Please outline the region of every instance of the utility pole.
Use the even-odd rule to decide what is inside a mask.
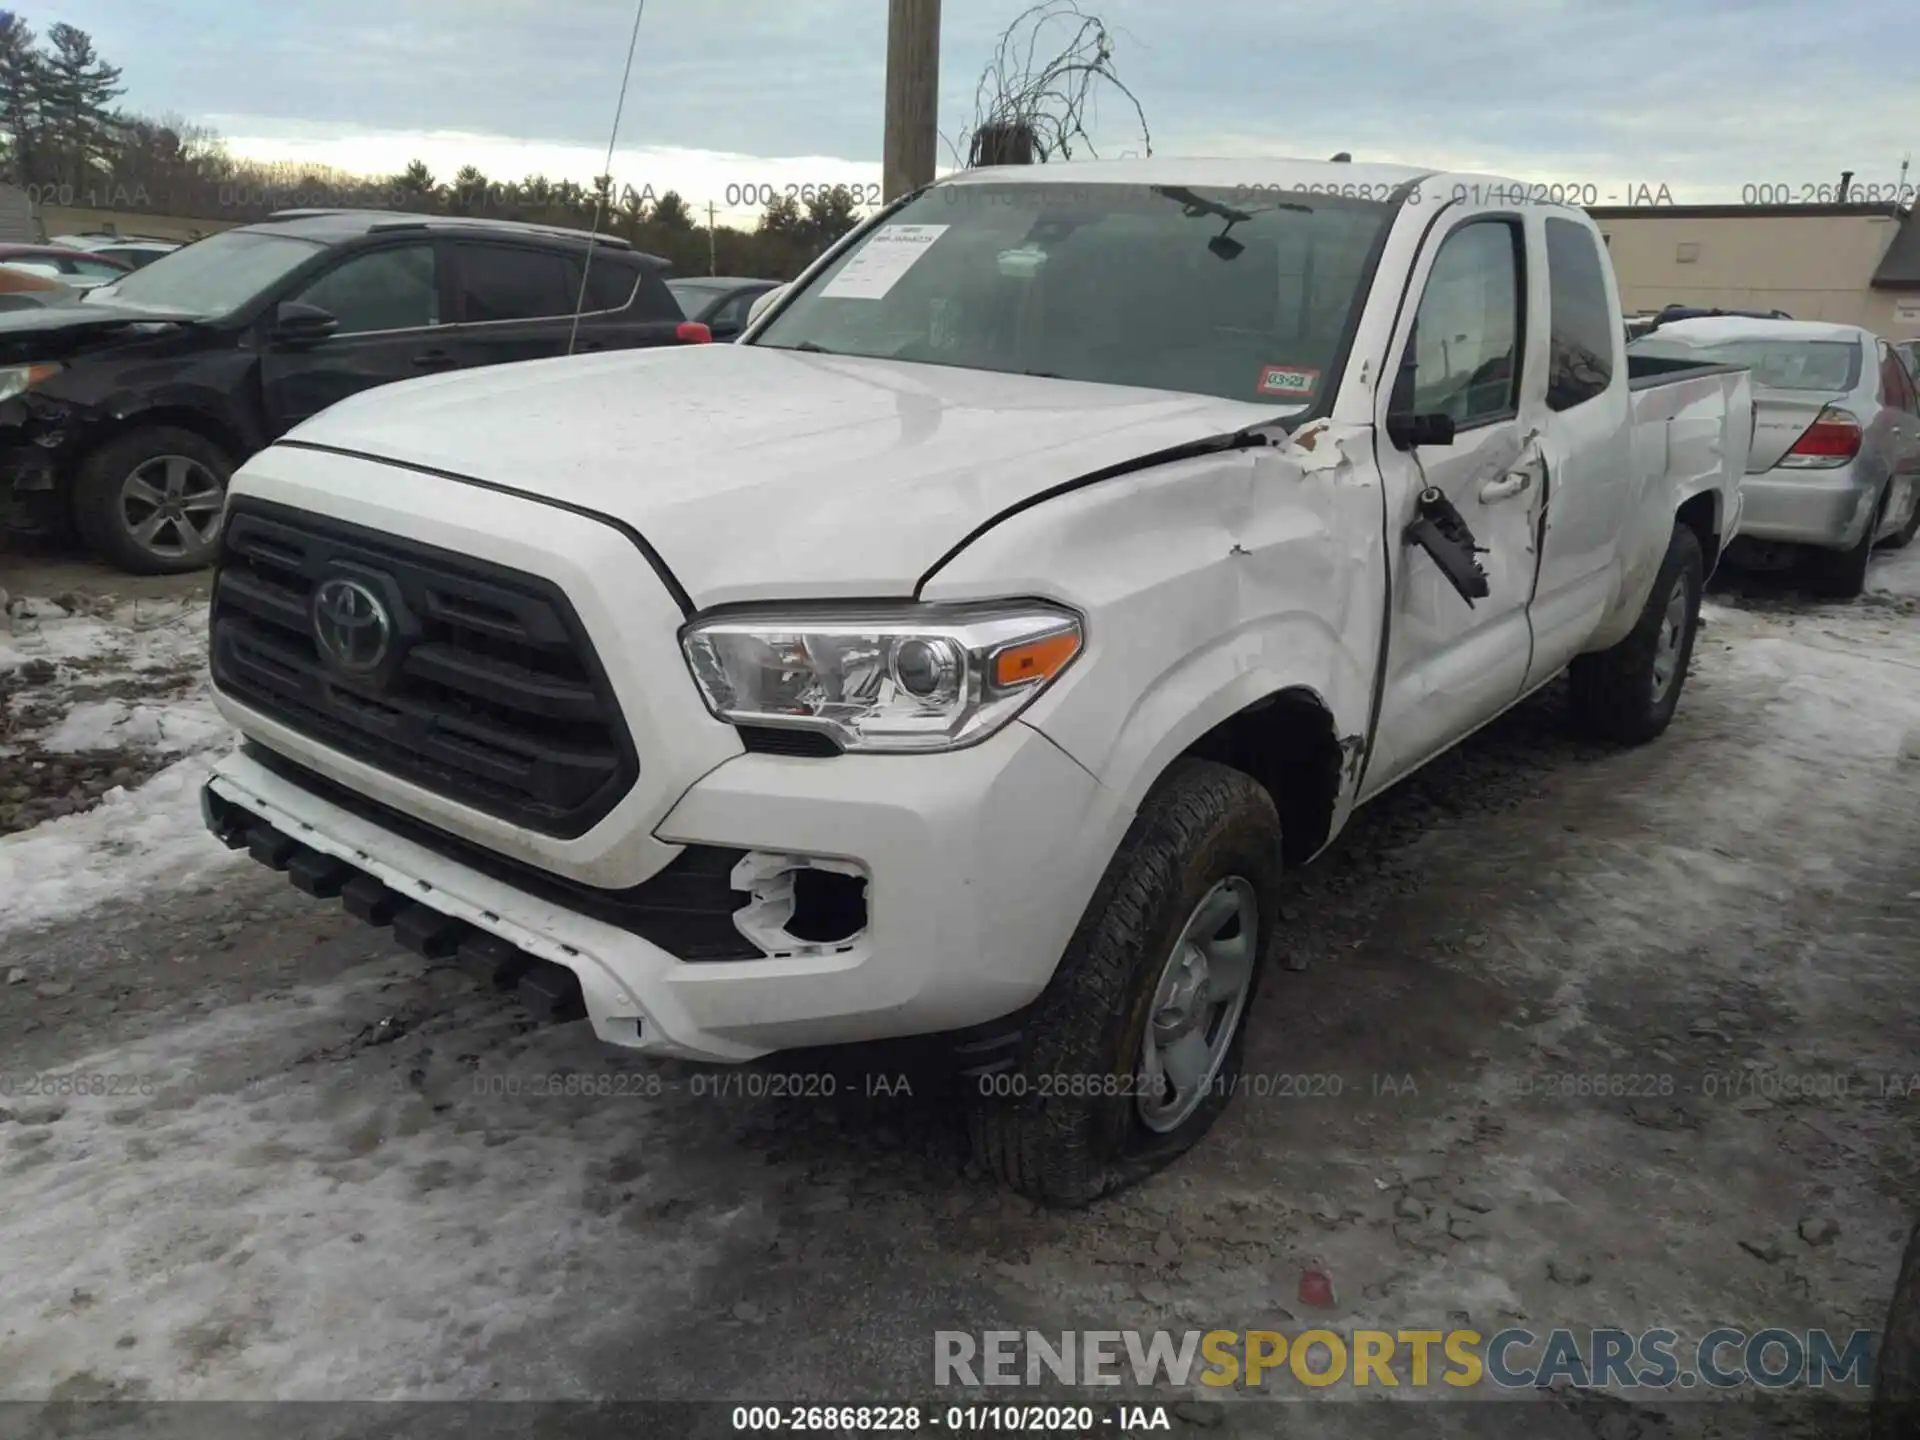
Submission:
[[[709,219],[709,276],[717,275],[715,205],[710,200],[706,206]]]
[[[940,0],[889,0],[888,40],[883,151],[883,204],[933,181],[937,156],[937,109],[939,74]]]

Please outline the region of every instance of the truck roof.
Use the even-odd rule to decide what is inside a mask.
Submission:
[[[1343,183],[1387,188],[1439,175],[1431,169],[1397,165],[1321,161],[1292,158],[1152,158],[1053,162],[1042,166],[1020,165],[972,168],[940,179],[939,184],[1018,183],[1101,183],[1142,185],[1169,184],[1210,187],[1303,186]]]
[[[1101,183],[1143,185],[1171,185],[1244,191],[1312,191],[1384,201],[1397,186],[1422,181],[1427,202],[1454,195],[1461,188],[1497,203],[1502,195],[1511,194],[1513,204],[1542,208],[1597,229],[1588,211],[1574,200],[1557,200],[1554,190],[1579,189],[1478,172],[1437,170],[1405,165],[1318,160],[1289,157],[1253,158],[1166,158],[1156,157],[983,167],[956,172],[937,181],[936,185]]]

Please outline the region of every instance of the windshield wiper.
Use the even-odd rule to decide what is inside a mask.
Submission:
[[[1182,205],[1184,213],[1189,219],[1209,215],[1237,224],[1249,221],[1257,214],[1273,210],[1286,210],[1310,214],[1314,211],[1311,206],[1289,202],[1277,202],[1252,212],[1240,210],[1218,201],[1208,199],[1185,187],[1173,186],[1151,186],[1152,191]]]
[[[811,341],[802,341],[786,348],[802,352],[832,355],[840,353]]]

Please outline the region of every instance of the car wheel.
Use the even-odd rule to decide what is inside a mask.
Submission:
[[[1871,1410],[1871,1440],[1920,1440],[1920,1225],[1916,1225],[1910,1236],[1896,1280],[1878,1352]]]
[[[1878,527],[1882,512],[1876,507],[1875,517],[1868,525],[1860,541],[1850,549],[1842,551],[1809,548],[1802,552],[1799,568],[1799,577],[1802,586],[1817,597],[1833,599],[1855,599],[1864,591],[1867,571],[1874,545],[1873,536]],[[1887,502],[1883,494],[1881,506]]]
[[[1047,1205],[1076,1207],[1143,1179],[1188,1150],[1214,1125],[1237,1087],[1247,1015],[1277,918],[1282,831],[1273,798],[1243,772],[1210,762],[1183,759],[1151,791],[1101,881],[1047,989],[1022,1018],[1020,1048],[1014,1069],[978,1079],[968,1101],[975,1160],[1019,1193]]]
[[[1577,657],[1568,671],[1575,724],[1587,734],[1625,744],[1644,744],[1664,732],[1674,715],[1684,684],[1696,635],[1704,578],[1704,559],[1697,536],[1688,525],[1675,525],[1667,552],[1638,622],[1626,637],[1607,650]]]
[[[83,539],[97,555],[124,570],[141,574],[182,573],[206,567],[217,551],[227,486],[234,466],[224,451],[200,435],[177,427],[151,427],[129,432],[98,447],[79,464],[74,491],[74,519]]]

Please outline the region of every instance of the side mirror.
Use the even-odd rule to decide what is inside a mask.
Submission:
[[[1456,435],[1455,423],[1451,417],[1441,413],[1390,415],[1387,422],[1388,438],[1398,449],[1407,450],[1426,445],[1452,445]]]
[[[784,284],[767,291],[755,298],[750,307],[743,329],[751,326],[758,321],[766,309],[781,297],[789,286]]]
[[[319,307],[301,302],[282,302],[277,310],[272,335],[275,340],[295,344],[313,343],[325,338],[335,331],[339,323],[335,316]]]

